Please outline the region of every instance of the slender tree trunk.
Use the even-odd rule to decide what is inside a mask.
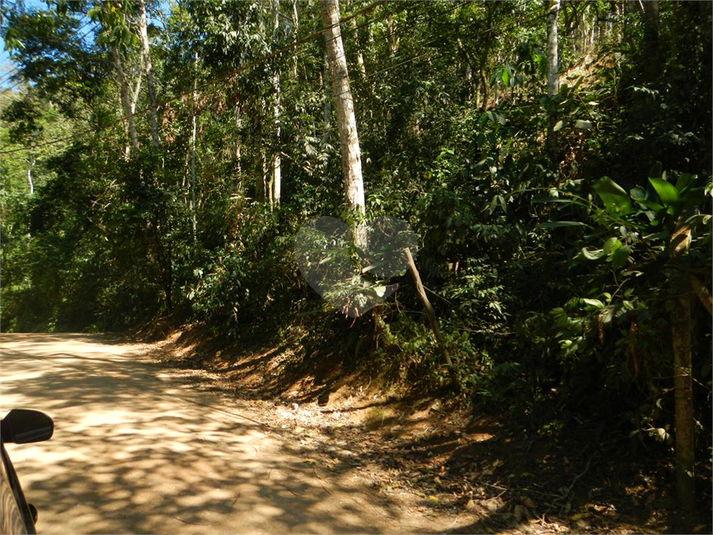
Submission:
[[[236,166],[236,173],[239,181],[241,180],[242,172],[242,142],[241,135],[239,134],[241,126],[241,112],[239,103],[236,101],[235,110],[235,127],[236,131],[234,155]],[[231,182],[231,193],[240,188],[240,184],[238,183]]]
[[[293,27],[292,31],[295,42],[299,35],[299,17],[297,5],[298,5],[298,0],[292,0],[292,19]],[[293,61],[292,65],[293,69],[292,75],[294,80],[297,80],[298,73],[297,69],[298,65],[297,44],[294,48]]]
[[[27,177],[29,185],[29,194],[32,196],[34,193],[33,170],[35,163],[35,158],[31,154],[28,162]]]
[[[139,0],[140,20],[139,29],[142,57],[147,84],[150,114],[150,121],[152,144],[155,148],[159,146],[159,141],[157,115],[157,108],[154,79],[150,54],[150,49],[147,26],[146,8],[144,0]]]
[[[323,121],[323,132],[321,140],[323,147],[327,145],[329,141],[331,129],[332,105],[331,90],[330,88],[329,63],[325,53],[324,68],[324,73],[323,77],[324,83],[324,98]]]
[[[271,167],[272,171],[271,204],[270,202],[271,209],[278,207],[280,203],[281,189],[281,142],[280,144],[281,130],[280,122],[281,114],[281,107],[280,76],[279,69],[277,66],[273,78],[273,86],[274,92],[273,111],[277,144],[276,150],[272,157]],[[273,38],[276,38],[279,27],[279,0],[272,0],[272,7],[273,29]]]
[[[362,80],[367,80],[367,74],[360,40],[357,25],[356,18],[351,18],[350,23],[354,32],[354,41],[357,49],[356,52],[357,69]]]
[[[393,30],[393,16],[389,16],[385,19],[385,23],[387,32],[387,45],[389,52],[392,57],[396,56],[398,50],[399,42],[399,38],[395,34]]]
[[[689,294],[683,293],[671,301],[670,310],[674,363],[674,383],[676,438],[676,468],[677,494],[679,505],[683,513],[684,522],[690,525],[694,508],[695,495],[694,490],[694,476],[695,426],[693,408],[692,384],[691,343],[691,306]]]
[[[267,197],[268,193],[269,178],[268,177],[268,163],[265,148],[261,146],[259,160],[260,166],[259,181],[256,181],[256,199],[262,201]]]
[[[693,407],[691,346],[692,342],[691,297],[693,290],[689,271],[685,263],[679,261],[680,271],[680,286],[669,301],[668,306],[670,314],[672,334],[674,382],[677,497],[685,530],[691,530],[695,501],[695,481],[694,477],[695,455],[695,424]],[[672,258],[675,262],[687,254],[690,242],[690,229],[683,227],[672,236]],[[688,231],[689,238],[674,243]]]
[[[658,0],[645,0],[642,2],[643,8],[643,21],[644,25],[643,40],[643,52],[645,56],[644,69],[644,73],[645,77],[648,82],[654,82],[658,79],[660,72],[659,20],[659,4]]]
[[[489,91],[489,87],[488,82],[485,76],[484,69],[484,60],[479,72],[480,81],[480,85],[482,88],[483,95],[482,96],[482,110],[487,110],[489,97],[490,97]]]
[[[137,77],[136,84],[132,93],[130,101],[130,106],[132,117],[134,116],[136,111],[136,107],[140,93],[143,74],[143,70],[140,70]]]
[[[130,93],[123,66],[123,61],[120,53],[116,45],[112,45],[111,50],[115,65],[118,79],[121,103],[123,110],[123,114],[126,121],[126,132],[132,145],[126,147],[126,158],[129,157],[131,148],[138,150],[139,145],[135,125]]]
[[[547,30],[548,37],[547,42],[547,53],[548,96],[553,97],[557,95],[559,91],[558,37],[557,26],[558,16],[560,8],[560,0],[548,0],[548,7]],[[547,146],[553,163],[557,161],[557,150],[556,133],[554,129],[557,119],[554,109],[551,109],[548,116]]]
[[[354,40],[356,51],[356,57],[357,69],[363,82],[367,79],[367,74],[362,49],[361,41],[358,32],[357,18],[355,17],[348,20],[354,34]],[[353,4],[352,0],[347,0],[347,9],[351,9]]]
[[[335,102],[342,157],[342,166],[348,204],[355,216],[356,222],[353,228],[354,243],[358,247],[365,249],[367,244],[367,230],[363,220],[365,212],[365,204],[360,149],[353,103],[344,49],[340,29],[338,0],[325,0],[320,3],[331,76],[333,97]]]
[[[547,32],[548,36],[547,43],[547,62],[548,84],[548,95],[551,96],[557,95],[559,91],[558,36],[557,27],[557,21],[560,8],[560,0],[551,0],[547,3],[549,8],[547,22]]]
[[[192,101],[192,125],[191,148],[191,189],[190,206],[192,230],[192,237],[193,245],[196,246],[197,236],[196,194],[196,163],[197,141],[197,112],[196,105],[198,96],[197,89],[197,75],[199,55],[196,50],[194,57],[194,83]]]

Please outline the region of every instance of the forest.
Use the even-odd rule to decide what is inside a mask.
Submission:
[[[662,488],[669,488],[684,526],[710,529],[712,418],[711,336],[712,58],[713,2],[652,0],[540,1],[174,0],[2,0],[0,30],[9,59],[0,76],[1,331],[6,332],[108,332],[165,334],[170,329],[195,329],[222,347],[269,343],[283,346],[288,368],[315,374],[315,400],[352,372],[417,397],[435,397],[461,409],[501,415],[552,441],[571,432],[617,443],[617,455],[655,459]]]

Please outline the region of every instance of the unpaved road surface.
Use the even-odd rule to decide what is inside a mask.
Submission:
[[[0,341],[0,415],[14,408],[33,408],[47,412],[55,421],[55,435],[49,442],[7,446],[28,498],[39,510],[38,532],[46,534],[131,533],[180,534],[203,533],[414,533],[455,531],[469,519],[431,514],[405,495],[380,493],[355,472],[335,473],[321,456],[304,448],[291,431],[261,423],[249,401],[228,400],[210,392],[199,392],[149,358],[147,346],[123,344],[104,336],[65,334],[2,334]]]

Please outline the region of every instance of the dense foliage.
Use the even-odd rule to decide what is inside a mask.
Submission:
[[[2,92],[2,330],[125,330],[169,316],[176,322],[201,322],[223,337],[299,333],[300,359],[330,357],[432,390],[444,388],[466,400],[489,399],[529,413],[536,425],[562,425],[581,418],[604,417],[647,440],[665,438],[673,422],[670,297],[689,291],[691,275],[703,289],[711,287],[711,61],[711,5],[707,2],[657,2],[655,13],[635,2],[562,2],[560,13],[560,91],[548,96],[546,74],[547,6],[538,2],[344,2],[342,26],[360,136],[369,219],[384,215],[407,220],[419,237],[418,265],[442,328],[453,368],[444,369],[409,276],[395,279],[402,287],[385,303],[353,321],[326,307],[297,271],[292,242],[301,225],[317,215],[342,217],[346,212],[318,3],[182,1],[172,5],[146,2],[155,105],[151,102],[139,37],[139,13],[136,2],[56,1],[39,10],[17,1],[3,4],[2,33],[16,67],[15,86]],[[703,448],[709,447],[711,395],[711,317],[696,299],[692,308],[694,394]],[[138,149],[133,146],[121,102],[122,83],[134,92]],[[684,256],[672,256],[672,235],[690,228]],[[275,161],[281,166],[282,196],[274,197]],[[158,144],[151,142],[150,114],[158,114]],[[111,54],[123,59],[123,83]],[[554,151],[547,144],[549,120],[555,140]]]

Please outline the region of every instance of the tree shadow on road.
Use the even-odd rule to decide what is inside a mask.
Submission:
[[[247,407],[236,404],[227,408],[214,395],[198,392],[160,372],[160,368],[124,353],[116,360],[105,351],[104,338],[63,336],[45,337],[39,345],[29,337],[19,337],[14,341],[3,339],[3,364],[2,402],[4,410],[18,404],[43,410],[55,419],[56,433],[50,442],[10,447],[28,498],[40,508],[40,531],[47,533],[230,533],[243,532],[340,533],[397,531],[403,520],[398,506],[386,497],[366,492],[353,481],[330,478],[318,461],[299,449],[284,446],[297,441],[289,430],[269,427],[251,418]],[[75,349],[56,347],[59,342],[73,344]]]

